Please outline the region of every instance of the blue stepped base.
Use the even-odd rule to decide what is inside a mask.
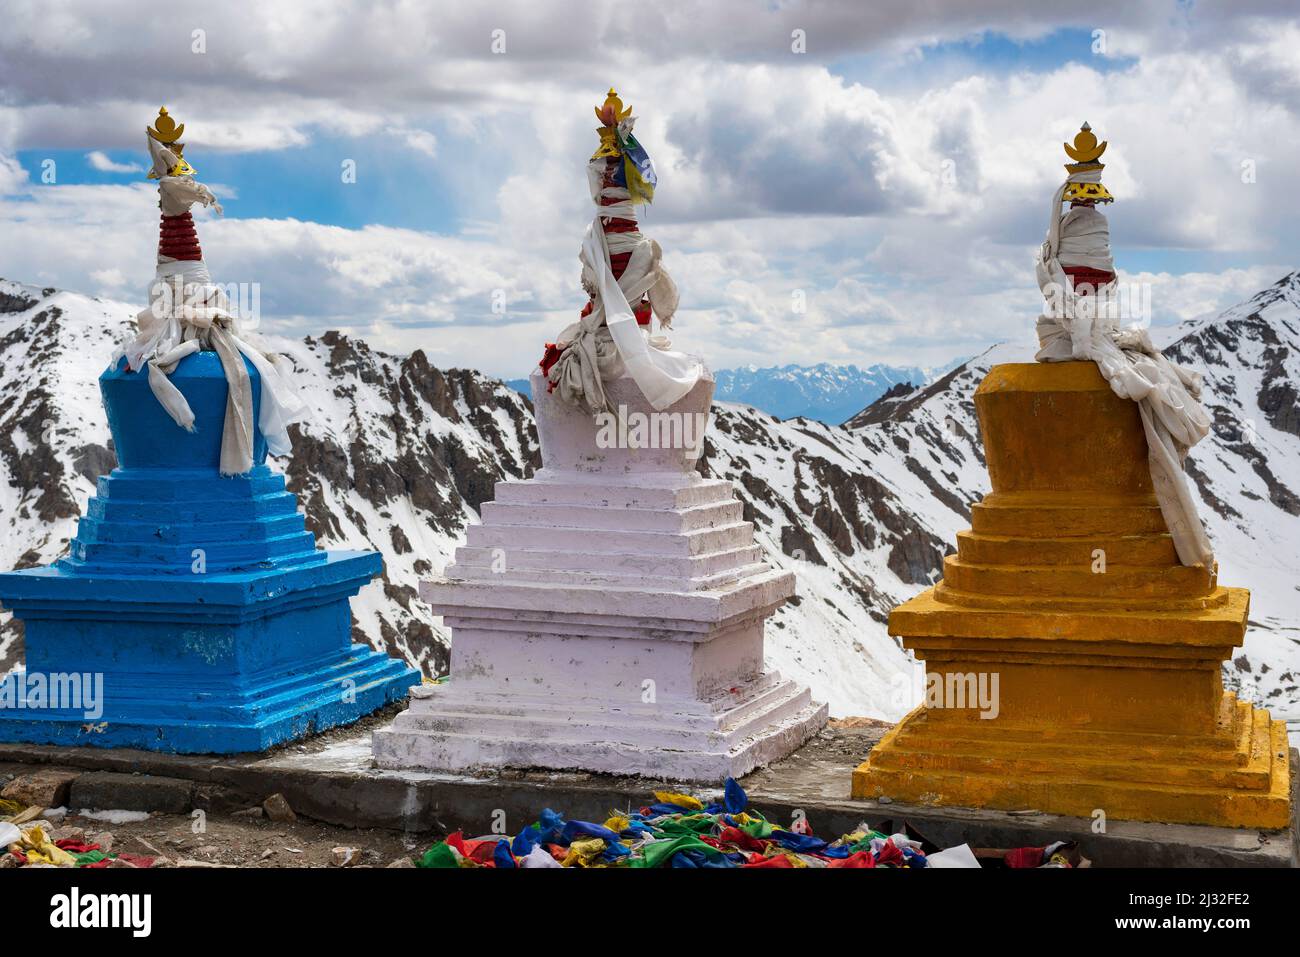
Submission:
[[[184,432],[162,411],[142,374],[111,368],[99,380],[121,466],[100,480],[66,557],[47,567],[0,574],[0,599],[25,625],[27,676],[102,675],[102,714],[87,713],[85,700],[74,708],[32,707],[25,698],[0,707],[0,740],[150,749],[184,753],[234,753],[258,750],[362,717],[403,696],[421,677],[402,662],[351,642],[350,598],[383,568],[376,552],[319,552],[281,476],[265,467],[266,446],[259,434],[251,472],[239,477],[220,477],[217,469],[226,394],[225,379],[215,353],[200,352],[183,360],[171,378],[186,396],[196,417],[196,433]],[[246,363],[257,397],[258,373]]]

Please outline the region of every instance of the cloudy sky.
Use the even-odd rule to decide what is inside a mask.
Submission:
[[[583,166],[596,144],[594,107],[613,84],[639,116],[637,132],[659,169],[659,196],[642,218],[683,292],[675,340],[719,368],[748,363],[939,364],[1004,339],[1030,337],[1038,305],[1032,262],[1065,161],[1061,146],[1086,119],[1109,144],[1105,181],[1118,200],[1108,211],[1117,261],[1125,280],[1149,284],[1154,321],[1164,324],[1230,305],[1300,264],[1300,29],[1293,1],[1064,3],[996,0],[650,3],[562,2],[222,2],[147,4],[6,0],[0,19],[0,276],[143,304],[156,242],[156,188],[144,179],[145,129],[164,102],[186,129],[187,157],[225,203],[225,217],[203,214],[198,228],[214,279],[260,284],[263,329],[298,335],[340,327],[392,352],[423,348],[436,363],[520,376],[583,305],[576,254],[590,213]]]

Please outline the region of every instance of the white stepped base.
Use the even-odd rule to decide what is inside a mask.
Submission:
[[[807,689],[771,674],[758,681],[767,686],[761,693],[735,703],[719,702],[720,708],[709,716],[696,713],[699,703],[690,701],[630,710],[611,700],[606,708],[588,699],[580,703],[473,694],[457,694],[453,684],[416,688],[409,708],[389,726],[373,733],[373,752],[378,768],[466,771],[507,767],[576,770],[712,784],[743,775],[788,755],[820,730],[827,720],[827,705],[812,701]]]

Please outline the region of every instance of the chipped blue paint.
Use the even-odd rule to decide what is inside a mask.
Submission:
[[[351,642],[350,598],[383,567],[376,552],[320,552],[282,476],[267,469],[265,441],[257,435],[251,472],[223,479],[217,470],[226,398],[225,380],[216,353],[202,352],[184,359],[171,377],[195,412],[197,431],[189,434],[172,423],[150,391],[146,376],[117,365],[99,378],[120,467],[100,479],[67,556],[45,567],[0,574],[0,600],[24,622],[28,672],[104,674],[103,714],[90,718],[77,709],[0,708],[0,740],[206,753],[255,751],[363,716],[404,695],[420,676],[401,662]],[[257,398],[258,373],[246,362]]]

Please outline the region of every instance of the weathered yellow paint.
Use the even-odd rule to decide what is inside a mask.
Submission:
[[[972,529],[958,534],[958,553],[945,561],[943,581],[892,612],[889,631],[926,662],[927,674],[948,684],[978,674],[998,676],[997,717],[983,718],[979,707],[918,707],[888,734],[853,775],[853,797],[1091,816],[1253,828],[1285,828],[1291,821],[1286,726],[1223,690],[1220,666],[1244,640],[1250,600],[1246,589],[1219,587],[1215,570],[1180,566],[1152,489],[1144,435],[1136,404],[1115,396],[1092,362],[1002,365],[992,368],[975,396],[993,491],[972,509]]]

